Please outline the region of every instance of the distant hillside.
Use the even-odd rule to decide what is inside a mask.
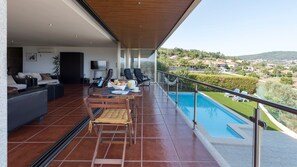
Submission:
[[[297,51],[274,51],[272,52],[267,52],[258,54],[248,55],[239,56],[239,58],[246,60],[265,59],[263,60],[297,60]]]

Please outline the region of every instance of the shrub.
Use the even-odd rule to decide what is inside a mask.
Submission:
[[[169,67],[164,63],[160,61],[157,61],[157,70],[164,71],[164,72],[168,72],[169,71]]]
[[[260,77],[257,73],[253,72],[252,72],[247,75],[247,76],[251,77],[260,78]]]
[[[173,72],[175,74],[180,76],[185,77],[187,78],[189,75],[189,70],[186,68],[180,68],[180,69]]]
[[[255,93],[257,88],[258,79],[257,78],[249,77],[232,76],[226,75],[214,75],[196,74],[190,73],[189,76],[189,78],[194,79],[198,81],[213,85],[221,87],[228,89],[235,90],[233,89],[237,88],[243,91],[247,91],[250,94]],[[209,91],[209,90],[213,91],[217,91],[216,90],[209,88],[205,86],[200,86],[199,84],[198,90],[204,90]]]
[[[282,77],[280,81],[280,83],[288,85],[292,85],[293,83],[293,79],[289,77]]]
[[[293,74],[290,72],[289,72],[285,75],[288,77],[293,77]]]
[[[246,72],[242,70],[240,70],[235,73],[241,75],[245,76],[246,74]]]

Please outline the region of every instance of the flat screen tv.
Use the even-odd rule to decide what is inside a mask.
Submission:
[[[99,68],[98,63],[97,61],[91,61],[91,69],[98,69]]]
[[[96,61],[91,61],[91,69],[96,70],[106,70],[107,68],[107,61],[101,60],[94,60]]]

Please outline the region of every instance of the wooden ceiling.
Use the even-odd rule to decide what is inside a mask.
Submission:
[[[175,27],[178,26],[179,22],[195,0],[82,0],[100,20],[109,31],[114,35],[117,40],[121,42],[122,47],[129,48],[146,48],[157,49],[170,34]]]

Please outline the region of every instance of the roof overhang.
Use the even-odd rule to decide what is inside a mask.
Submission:
[[[87,12],[74,0],[23,0],[9,0],[7,3],[8,12],[7,17],[7,39],[8,46],[65,46],[110,47],[116,47],[115,39]]]
[[[191,12],[200,2],[200,0],[124,0],[118,1],[106,0],[77,0],[97,21],[101,23],[106,30],[116,39],[121,43],[123,48],[145,48],[156,49],[160,47],[170,36]]]

